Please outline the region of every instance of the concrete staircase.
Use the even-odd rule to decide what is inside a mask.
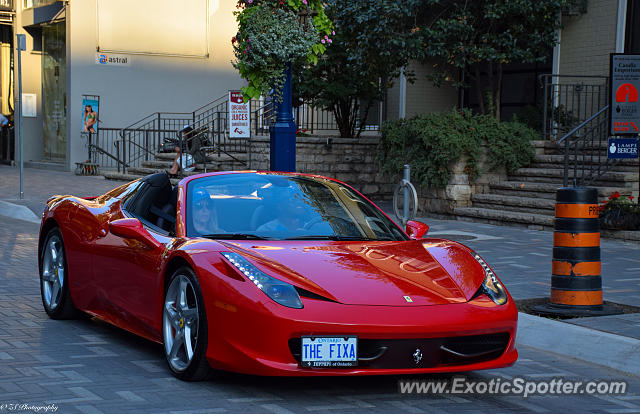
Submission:
[[[489,184],[486,193],[472,195],[472,206],[455,208],[454,213],[459,219],[485,222],[493,224],[508,224],[540,229],[552,229],[555,212],[555,200],[556,190],[563,186],[564,157],[562,149],[557,147],[555,143],[547,141],[533,141],[537,156],[534,161],[528,168],[522,168],[511,174],[503,181]],[[599,200],[603,201],[616,191],[624,195],[630,195],[637,192],[638,174],[638,159],[622,160],[609,171],[597,179],[591,186],[598,188]],[[583,159],[581,155],[579,159],[582,164],[595,165],[595,161],[589,158]],[[569,173],[572,178],[573,172]],[[587,154],[593,152],[588,150]]]
[[[175,152],[167,153],[155,153],[155,160],[142,161],[141,166],[128,168],[126,173],[122,173],[114,171],[105,171],[103,174],[107,179],[131,181],[147,175],[163,171],[167,171],[171,168],[173,161],[176,156]],[[240,170],[247,169],[247,164],[249,157],[247,153],[234,151],[231,156],[223,152],[219,153],[209,153],[207,157],[207,162],[198,164],[194,171],[182,173],[181,177],[199,174],[204,172],[234,170]],[[180,178],[172,178],[171,180],[174,185],[180,181]]]

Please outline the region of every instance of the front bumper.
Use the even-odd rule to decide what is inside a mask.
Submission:
[[[217,297],[206,302],[208,321],[208,338],[207,359],[213,368],[258,375],[273,376],[388,375],[467,371],[511,366],[517,359],[515,344],[517,311],[512,299],[504,306],[497,306],[487,298],[479,297],[467,303],[426,306],[380,306],[346,305],[327,301],[303,298],[304,309],[289,309],[273,302],[248,283],[230,283],[232,285],[211,287],[211,291],[204,285],[205,298]],[[392,346],[386,353],[387,360],[381,357],[375,361],[360,361],[358,367],[336,368],[304,368],[300,366],[296,349],[298,338],[307,335],[357,335],[359,343],[368,345],[368,354],[361,357],[371,357],[377,347]],[[452,348],[451,342],[470,335],[479,338],[503,338],[502,349],[474,358],[447,358],[440,347]],[[426,357],[416,364],[412,355],[418,347]]]

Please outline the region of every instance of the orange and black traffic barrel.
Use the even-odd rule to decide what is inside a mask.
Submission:
[[[580,316],[591,314],[603,314],[606,310],[603,305],[599,210],[597,189],[586,187],[569,187],[557,189],[556,199],[552,265],[551,287],[549,304],[537,309],[549,313]],[[610,308],[605,314],[611,314]]]
[[[602,297],[599,215],[598,204],[598,193],[596,188],[577,187],[559,189],[556,194],[555,218],[550,303],[558,305],[600,308],[603,302]]]

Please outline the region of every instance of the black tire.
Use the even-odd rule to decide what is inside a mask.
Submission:
[[[211,375],[211,369],[206,358],[206,353],[208,341],[208,333],[206,312],[202,292],[195,274],[190,267],[184,266],[175,271],[171,276],[168,283],[163,303],[163,314],[162,329],[165,358],[170,370],[175,377],[185,381],[198,381],[206,379]],[[178,291],[180,291],[181,282],[186,282],[185,291],[186,307],[181,309],[182,305],[178,305],[179,300],[176,293],[174,285],[178,285]],[[183,343],[180,345],[178,338],[181,331]],[[197,315],[197,321],[191,319],[193,314]],[[189,358],[189,347],[193,355]],[[195,349],[192,343],[195,339]],[[175,353],[172,345],[176,346]],[[168,310],[172,308],[173,314]],[[193,331],[195,326],[195,335]]]
[[[58,227],[54,227],[49,230],[45,238],[40,252],[39,269],[41,297],[44,309],[50,318],[58,320],[65,319],[74,319],[79,315],[79,311],[74,307],[69,288],[69,280],[68,267],[62,235]],[[55,254],[52,253],[52,248],[55,249]],[[60,271],[64,272],[60,278]]]

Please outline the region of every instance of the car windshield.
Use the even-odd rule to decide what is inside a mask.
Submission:
[[[241,173],[210,176],[192,180],[187,187],[187,235],[191,237],[201,236],[217,239],[294,240],[408,240],[406,236],[395,223],[382,213],[371,203],[347,186],[331,180],[314,177],[267,173]]]

